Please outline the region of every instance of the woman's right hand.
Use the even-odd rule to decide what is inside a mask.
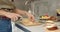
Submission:
[[[9,12],[4,15],[9,18],[13,21],[19,20],[18,19],[19,17],[23,17],[18,14],[14,13],[9,13]]]

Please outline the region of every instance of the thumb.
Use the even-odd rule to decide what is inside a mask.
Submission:
[[[22,18],[23,18],[21,15],[17,15],[18,19],[18,20]]]

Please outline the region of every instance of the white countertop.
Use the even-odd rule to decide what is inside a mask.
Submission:
[[[47,32],[47,30],[45,29],[43,24],[38,26],[34,26],[28,27],[18,23],[17,24],[23,27],[32,32]],[[59,28],[60,26],[59,27],[60,22],[58,22],[56,23]],[[59,31],[60,31],[60,30],[56,30]],[[50,30],[50,32],[51,32],[51,31]]]

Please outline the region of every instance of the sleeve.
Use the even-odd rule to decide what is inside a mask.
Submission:
[[[0,0],[0,9],[3,8],[15,9],[16,8],[12,2],[7,0]]]

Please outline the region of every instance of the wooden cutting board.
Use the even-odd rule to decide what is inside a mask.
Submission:
[[[26,18],[25,18],[23,19],[22,19],[21,23],[26,26],[36,26],[42,24],[40,22],[36,21],[32,22],[30,19]]]
[[[38,22],[31,23],[27,22],[28,23],[21,22],[23,25],[28,26],[36,26],[42,24]]]

